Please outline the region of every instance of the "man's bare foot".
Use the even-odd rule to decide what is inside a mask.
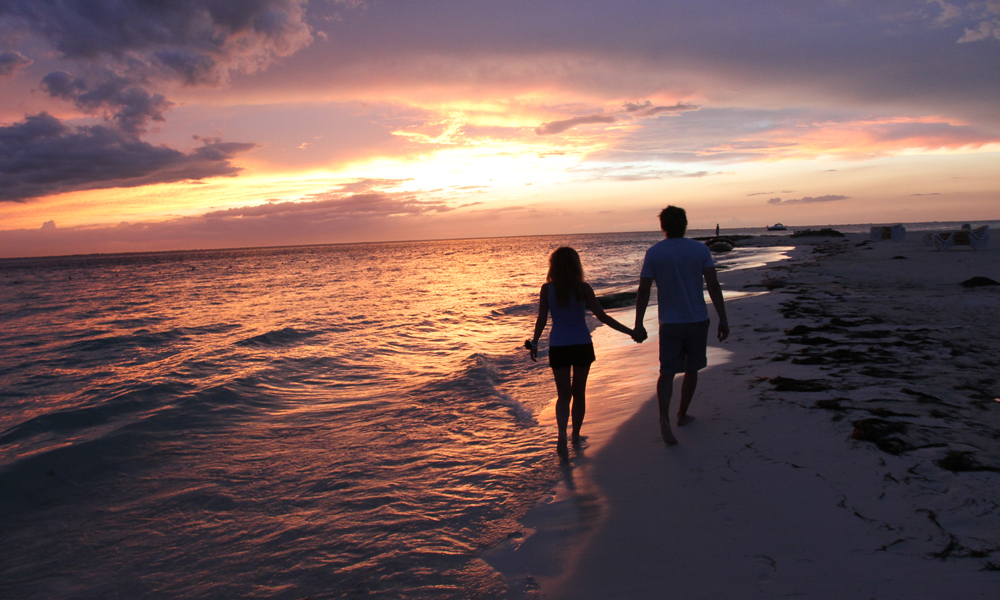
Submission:
[[[567,440],[564,438],[560,438],[557,442],[557,452],[562,462],[569,462],[569,456],[567,444]]]
[[[670,446],[678,444],[678,440],[673,435],[668,418],[660,417],[660,423],[661,433],[664,443],[668,446]]]
[[[695,419],[695,417],[690,415],[678,415],[677,422],[677,426],[683,426],[689,423]]]

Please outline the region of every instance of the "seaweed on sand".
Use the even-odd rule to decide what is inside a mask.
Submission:
[[[934,461],[936,465],[944,469],[954,472],[968,472],[983,471],[1000,472],[999,468],[981,464],[973,456],[973,452],[969,451],[950,451],[944,458]]]
[[[854,428],[851,438],[861,441],[872,442],[881,450],[890,454],[897,455],[912,449],[911,445],[896,436],[905,433],[907,426],[903,423],[890,421],[878,418],[868,418],[853,422]]]
[[[771,384],[775,386],[775,391],[784,392],[813,392],[826,391],[834,388],[830,383],[824,380],[810,379],[800,380],[778,376],[769,380]]]

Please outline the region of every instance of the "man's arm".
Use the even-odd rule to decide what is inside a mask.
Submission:
[[[648,336],[643,324],[645,314],[650,298],[653,279],[646,277],[641,277],[637,295],[636,312],[634,332],[634,338],[638,343],[647,338]]]
[[[709,294],[711,300],[719,318],[718,333],[718,338],[720,342],[728,338],[730,331],[724,303],[722,291],[718,279],[715,267],[708,267],[703,270],[703,274]]]

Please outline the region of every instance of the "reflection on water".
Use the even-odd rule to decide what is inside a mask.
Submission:
[[[545,361],[530,363],[519,346],[531,330],[549,253],[560,244],[577,247],[597,293],[634,288],[643,254],[660,234],[644,233],[175,253],[0,261],[0,516],[0,596],[24,598],[129,597],[500,597],[504,581],[476,555],[517,529],[517,520],[560,476],[549,427],[538,422],[555,392]],[[722,260],[738,262],[742,249]]]

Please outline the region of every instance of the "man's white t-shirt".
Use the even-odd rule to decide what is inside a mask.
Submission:
[[[659,242],[647,250],[641,272],[641,277],[653,279],[656,283],[658,299],[658,323],[692,323],[708,320],[708,314],[703,291],[703,269],[715,266],[710,250],[706,245],[688,238],[668,238]]]

